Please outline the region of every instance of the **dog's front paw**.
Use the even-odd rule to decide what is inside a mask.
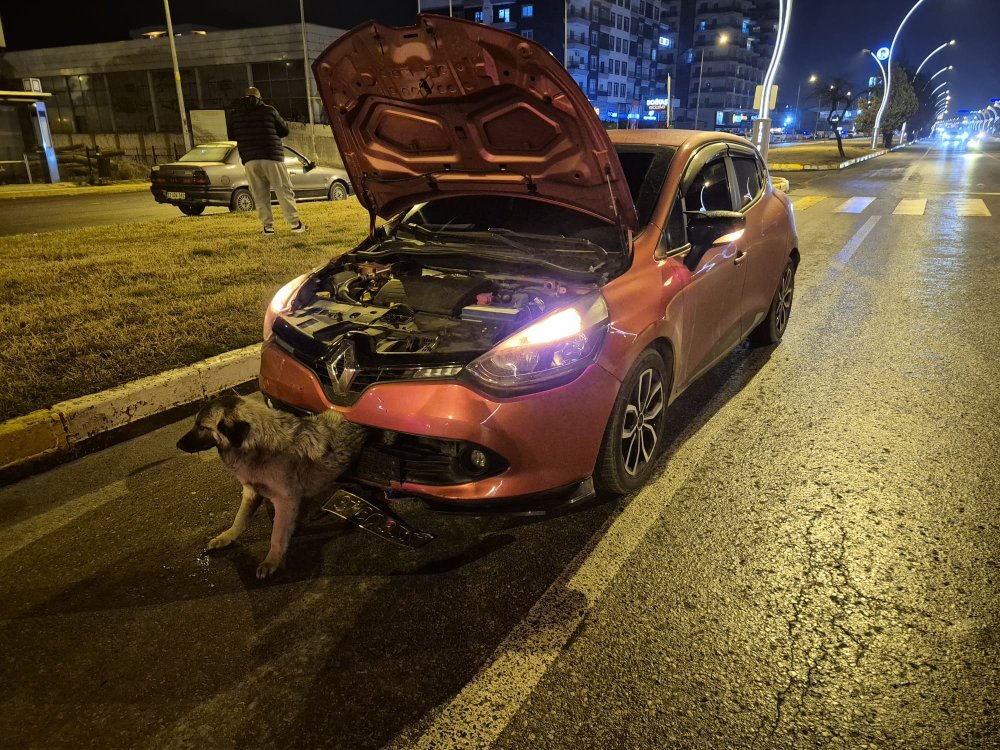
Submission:
[[[209,551],[228,547],[236,541],[237,536],[230,531],[232,530],[228,530],[211,539],[206,548]]]
[[[276,573],[283,565],[283,561],[281,560],[275,561],[269,557],[261,562],[257,568],[256,575],[259,580],[265,579]]]

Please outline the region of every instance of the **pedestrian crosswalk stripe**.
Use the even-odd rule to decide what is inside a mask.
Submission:
[[[809,196],[804,196],[793,199],[793,207],[799,211],[804,210],[824,200],[828,196],[820,195],[811,195]]]
[[[958,216],[983,216],[988,217],[992,215],[982,199],[975,199],[961,198],[956,200],[956,203]]]
[[[902,199],[898,204],[892,214],[899,215],[920,216],[924,215],[926,209],[927,199]]]
[[[863,212],[875,199],[874,197],[852,197],[843,203],[834,210],[838,213],[851,213],[858,214]]]

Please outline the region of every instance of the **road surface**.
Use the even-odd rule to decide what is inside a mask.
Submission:
[[[772,349],[736,351],[671,406],[667,453],[657,477],[638,494],[549,520],[452,517],[404,506],[404,516],[439,538],[418,552],[395,548],[361,531],[319,522],[294,541],[286,570],[274,582],[258,583],[253,573],[267,546],[268,522],[262,514],[239,546],[207,559],[198,555],[206,540],[228,525],[240,494],[215,457],[182,455],[172,445],[189,426],[186,420],[0,490],[0,737],[6,747],[107,747],[561,748],[1000,748],[1000,400],[998,226],[1000,211],[1000,148],[971,155],[918,145],[844,171],[792,176],[802,254],[790,327],[782,344]]]

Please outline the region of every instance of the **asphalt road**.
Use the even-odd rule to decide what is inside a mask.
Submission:
[[[47,232],[128,222],[138,222],[161,219],[172,219],[182,216],[178,208],[170,205],[157,203],[149,191],[96,195],[80,195],[0,200],[0,235]],[[225,207],[208,207],[205,213],[228,212]]]
[[[738,349],[670,407],[669,448],[658,477],[633,497],[602,502],[571,515],[546,520],[451,517],[404,507],[406,518],[439,538],[418,552],[398,549],[360,531],[318,522],[294,541],[287,570],[273,582],[257,583],[253,570],[267,547],[268,522],[261,514],[240,546],[208,559],[197,555],[207,539],[227,526],[240,493],[214,457],[181,455],[172,447],[188,420],[0,490],[0,746],[105,747],[572,748],[1000,748],[1000,421],[997,232],[1000,213],[1000,145],[985,154],[954,153],[917,145],[841,172],[791,175],[802,253],[791,323],[783,343],[771,350]]]

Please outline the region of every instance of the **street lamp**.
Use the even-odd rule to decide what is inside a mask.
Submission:
[[[801,88],[801,80],[798,85],[797,91],[795,111],[796,125],[797,129],[801,130],[801,121],[799,108]],[[814,74],[808,78],[808,83],[813,84],[818,80],[817,76]]]
[[[927,85],[937,77],[937,76],[946,71],[953,70],[953,65],[949,65],[942,68],[935,73],[928,79]]]
[[[876,147],[881,121],[888,104],[891,92],[892,58],[895,46],[899,36],[907,20],[925,0],[917,0],[906,15],[901,22],[894,35],[890,48],[886,66],[888,70],[886,77],[886,83],[883,98],[874,123],[873,133],[872,148]]]
[[[952,39],[936,48],[928,55],[918,67],[914,75],[914,81],[919,74],[920,71],[931,57],[946,47],[955,45],[956,40]]]
[[[702,84],[704,65],[705,46],[703,46],[701,52],[699,68],[699,74],[698,93],[696,105],[696,114],[694,128],[697,130],[699,126],[700,106],[702,91]],[[721,34],[717,41],[717,46],[724,46],[729,40],[728,34]]]
[[[940,84],[934,89],[932,91],[930,95],[933,96],[943,87],[948,85],[948,81],[945,81]]]

